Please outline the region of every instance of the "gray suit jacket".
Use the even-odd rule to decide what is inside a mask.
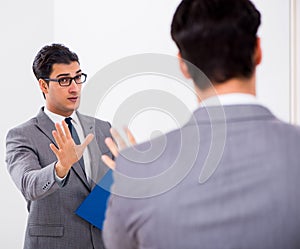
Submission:
[[[81,249],[104,248],[103,244],[101,231],[94,227],[84,220],[77,216],[74,212],[90,192],[93,187],[89,185],[83,171],[78,162],[74,164],[64,184],[61,188],[55,180],[54,171],[54,166],[56,162],[56,157],[49,147],[50,143],[55,143],[52,133],[55,128],[54,124],[43,111],[42,109],[37,116],[25,123],[15,128],[11,129],[8,133],[6,142],[7,146],[7,153],[6,158],[8,170],[14,182],[27,201],[27,205],[29,213],[24,246],[25,249],[59,249],[74,248]],[[85,134],[93,133],[95,137],[89,146],[92,167],[95,180],[101,178],[108,169],[101,161],[101,154],[106,154],[112,156],[104,142],[104,138],[110,135],[109,131],[110,127],[109,123],[77,113]]]
[[[300,248],[300,129],[279,120],[272,115],[268,109],[258,105],[233,105],[224,107],[225,120],[215,107],[208,107],[209,112],[200,107],[194,114],[195,122],[192,120],[180,130],[176,130],[152,141],[138,145],[135,151],[131,149],[125,150],[117,160],[117,171],[131,177],[144,178],[139,182],[127,182],[115,172],[115,183],[112,189],[116,194],[111,196],[104,226],[103,237],[107,249],[131,249],[140,248],[155,249],[265,249]],[[137,151],[145,151],[163,144],[162,151],[152,158],[148,156],[147,163],[138,163],[142,160]],[[206,182],[200,184],[199,179],[204,165],[209,166],[216,163],[217,169]],[[155,179],[172,166],[180,166],[175,170],[184,176],[179,180],[178,175],[167,173],[164,181]],[[194,142],[198,132],[200,139],[198,145]],[[125,198],[129,195],[137,197],[146,196],[147,198]],[[225,126],[225,142],[223,148],[224,135],[222,131]],[[191,166],[187,172],[187,163]],[[209,154],[216,156],[209,159]],[[169,188],[174,178],[173,187]],[[197,150],[196,156],[191,152]],[[188,157],[180,157],[182,153]],[[180,168],[186,169],[180,173]],[[221,156],[217,158],[221,150]]]

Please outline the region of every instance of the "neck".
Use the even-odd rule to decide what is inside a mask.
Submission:
[[[46,104],[46,109],[50,112],[55,114],[58,115],[65,117],[70,117],[73,113],[74,111],[75,113],[75,110],[67,111],[63,111],[51,108],[52,107]]]
[[[208,88],[209,89],[202,90],[197,87],[195,87],[195,88],[197,95],[198,102],[200,103],[204,100],[210,97],[212,97],[218,95],[228,94],[233,93],[239,93],[250,94],[256,96],[256,89],[255,87],[256,77],[254,73],[253,76],[249,79],[242,79],[234,78],[220,84],[218,84],[212,83],[212,87]]]

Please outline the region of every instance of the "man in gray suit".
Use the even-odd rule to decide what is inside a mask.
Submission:
[[[116,161],[115,179],[104,225],[103,236],[107,249],[133,249],[137,248],[158,249],[222,249],[247,248],[251,249],[300,248],[300,180],[300,129],[277,119],[268,109],[259,103],[255,97],[256,66],[260,63],[262,54],[257,31],[260,24],[260,13],[249,0],[183,0],[176,11],[172,23],[171,34],[179,49],[180,68],[185,76],[193,79],[201,105],[194,113],[190,121],[183,127],[153,140],[122,151]],[[197,68],[207,76],[212,85],[207,82]],[[164,148],[157,153],[151,153],[159,147]]]
[[[26,199],[29,214],[25,238],[24,249],[64,249],[69,248],[76,249],[99,249],[104,248],[102,240],[102,232],[98,229],[76,215],[75,211],[91,191],[95,184],[106,172],[107,168],[100,160],[102,154],[112,157],[103,139],[109,135],[110,123],[83,115],[76,111],[80,103],[82,83],[86,82],[86,75],[81,71],[78,56],[63,45],[55,44],[42,48],[36,56],[33,65],[33,70],[45,99],[45,105],[34,118],[9,131],[7,137],[7,153],[6,158],[8,170],[16,185]],[[59,124],[63,123],[63,129]]]

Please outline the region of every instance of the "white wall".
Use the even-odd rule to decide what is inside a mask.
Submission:
[[[292,45],[291,51],[293,55],[292,58],[293,63],[292,70],[292,75],[293,89],[292,94],[293,98],[292,100],[293,104],[293,108],[292,109],[294,113],[292,122],[293,121],[295,123],[300,124],[300,55],[299,57],[300,49],[300,0],[291,0],[292,8],[292,14],[291,18],[292,20],[291,24],[292,23],[291,27],[294,32],[293,32],[291,45]]]
[[[175,9],[180,1],[176,0],[160,1],[141,0],[103,2],[95,0],[90,0],[88,4],[82,5],[80,0],[60,0],[55,2],[55,39],[72,47],[80,55],[82,68],[88,72],[89,78],[94,84],[96,79],[92,78],[105,66],[123,57],[141,53],[161,53],[176,56],[177,50],[170,36],[170,23]],[[258,70],[257,94],[260,101],[265,104],[277,115],[285,121],[290,121],[290,90],[289,21],[289,1],[273,0],[271,5],[268,0],[256,0],[254,2],[262,13],[262,25],[259,32],[262,40],[263,54],[263,61]],[[139,90],[146,90],[144,86],[148,81],[148,88],[152,86],[147,76],[139,77],[139,81],[134,77],[119,84],[109,91],[105,97],[105,101],[99,101],[97,116],[112,121],[118,106],[122,104],[124,99],[135,94]],[[150,126],[153,115],[157,115],[157,111],[151,111],[144,119],[145,126],[139,128],[133,119],[130,125],[136,134],[139,140],[147,139],[152,130]],[[181,98],[189,109],[195,108],[196,104],[190,102],[191,96],[188,90],[182,92]],[[69,20],[64,18],[66,7],[71,13],[75,13],[80,5],[80,18]],[[177,127],[175,123],[168,123],[166,114],[164,119],[159,120],[167,122],[168,129],[164,127],[165,122],[161,122],[161,130],[166,130]],[[166,87],[166,76],[156,77],[154,84]],[[172,92],[175,86],[168,85],[166,89]],[[97,84],[104,84],[104,82],[97,82]]]
[[[180,1],[176,0],[153,0],[107,1],[91,0],[87,1],[77,0],[60,0],[48,1],[30,0],[24,1],[18,0],[2,1],[0,10],[1,40],[1,65],[2,77],[0,105],[4,117],[1,121],[0,139],[1,143],[0,150],[0,192],[2,199],[0,218],[1,248],[22,248],[26,216],[26,207],[25,202],[8,176],[4,162],[5,148],[5,136],[8,129],[35,115],[42,104],[43,100],[38,88],[31,69],[31,64],[36,53],[43,45],[54,42],[59,42],[65,44],[78,53],[81,61],[82,69],[88,73],[90,79],[96,79],[97,72],[110,63],[127,56],[142,53],[158,53],[176,55],[177,50],[170,37],[170,22],[175,9]],[[260,30],[264,55],[263,63],[258,70],[258,95],[261,101],[271,108],[271,110],[281,118],[288,121],[290,117],[289,54],[289,2],[280,0],[254,0],[263,15],[263,24]],[[118,105],[127,97],[137,92],[141,89],[146,90],[150,88],[158,89],[162,88],[174,95],[176,99],[182,98],[186,106],[191,110],[196,107],[195,100],[188,88],[177,82],[171,82],[170,78],[160,75],[139,76],[131,79],[124,79],[116,88],[112,89],[98,108],[97,115],[112,121]],[[155,110],[145,111],[136,116],[130,123],[139,140],[147,139],[150,133],[155,129],[166,131],[177,125],[168,113]],[[151,122],[151,117],[158,118],[164,122]],[[106,82],[98,82],[101,86]]]
[[[1,75],[0,96],[1,119],[0,140],[0,186],[1,206],[0,219],[0,248],[5,248],[9,249],[22,248],[27,213],[25,201],[15,186],[7,173],[5,161],[5,138],[7,131],[11,128],[35,115],[43,102],[31,69],[32,62],[35,54],[43,45],[53,40],[53,4],[51,1],[29,0],[24,1],[20,0],[2,0],[0,10],[0,31],[1,29],[0,50],[1,57],[0,64]]]
[[[290,19],[289,8],[289,1],[276,0],[272,0],[272,2],[265,0],[254,0],[256,7],[261,11],[262,17],[262,25],[259,33],[262,39],[263,59],[261,66],[258,68],[257,85],[257,90],[258,98],[269,107],[270,107],[273,112],[281,118],[290,122],[290,49],[289,45],[290,43],[289,23]]]

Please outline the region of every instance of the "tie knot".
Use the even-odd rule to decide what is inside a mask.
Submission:
[[[71,117],[67,117],[66,119],[65,117],[65,121],[68,125],[72,125],[71,120],[73,119]]]
[[[69,129],[72,136],[73,138],[73,130],[74,128],[71,122],[72,118],[71,117],[67,117],[66,119],[65,117],[65,121],[67,124]]]

